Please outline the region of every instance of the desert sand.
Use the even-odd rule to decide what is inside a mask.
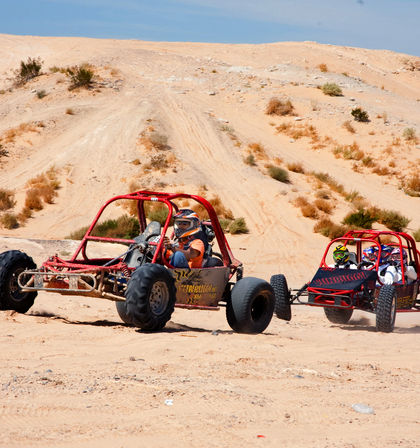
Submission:
[[[245,217],[250,233],[227,236],[234,255],[244,263],[245,274],[269,279],[272,274],[285,273],[290,286],[297,289],[314,274],[329,239],[312,231],[316,220],[304,216],[294,201],[301,196],[313,201],[321,189],[326,190],[332,209],[329,217],[338,224],[355,205],[311,176],[310,172],[327,173],[349,193],[356,193],[371,205],[401,213],[410,220],[406,230],[411,233],[420,228],[420,199],[405,192],[406,181],[419,173],[420,142],[404,140],[404,129],[420,130],[420,58],[388,51],[323,45],[312,42],[241,45],[149,42],[0,35],[0,143],[7,154],[0,157],[0,189],[14,190],[16,215],[23,208],[29,180],[53,168],[61,185],[54,199],[16,229],[0,228],[0,252],[17,248],[30,254],[38,265],[53,253],[71,254],[77,243],[63,238],[90,222],[106,198],[129,191],[131,186],[159,191],[203,192],[210,198],[217,195],[235,217]],[[420,447],[420,364],[418,347],[420,327],[419,314],[399,314],[393,334],[376,333],[373,315],[356,312],[347,326],[329,323],[322,310],[294,305],[291,323],[274,318],[265,332],[257,336],[232,333],[222,309],[216,312],[176,310],[166,328],[158,333],[145,333],[121,323],[112,301],[41,293],[26,315],[1,311],[0,424],[0,447],[165,447],[276,446],[293,447]],[[96,74],[93,89],[68,90],[68,78],[61,71],[51,69],[90,63]],[[44,73],[20,87],[13,87],[14,72],[27,57],[41,57]],[[282,117],[265,114],[267,104],[271,98],[290,99],[295,109],[294,115]],[[267,175],[268,164],[283,167],[300,164],[304,172],[289,171],[290,183],[279,182]],[[281,124],[316,128],[318,141],[277,131]],[[369,123],[352,122],[354,133],[343,127],[356,106],[369,112]],[[374,166],[336,150],[355,143]],[[316,86],[337,82],[344,96],[329,97]],[[165,151],[147,147],[147,135],[165,136]],[[257,144],[265,150],[256,155],[256,167],[243,162]],[[152,162],[163,153],[168,166],[158,169]],[[355,403],[369,406],[373,413],[365,414],[354,410]],[[373,167],[388,168],[378,175]],[[43,89],[46,94],[42,99],[36,94]]]

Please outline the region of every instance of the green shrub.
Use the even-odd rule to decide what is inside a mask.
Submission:
[[[342,96],[342,90],[337,84],[333,83],[325,83],[325,84],[321,86],[321,89],[324,94],[330,96]]]
[[[36,59],[28,57],[27,62],[21,61],[19,70],[15,71],[16,77],[16,85],[22,85],[34,78],[40,75],[40,69],[41,71],[43,61],[39,58]]]
[[[47,96],[47,94],[45,90],[40,90],[36,92],[36,96],[40,99],[45,98],[43,97]]]
[[[353,110],[352,108],[351,115],[353,116],[355,121],[362,122],[367,122],[371,121],[369,119],[368,113],[361,108],[354,108]]]
[[[221,218],[219,218],[219,222],[224,232],[228,232],[228,230],[229,226],[232,221],[231,219]]]
[[[420,242],[420,228],[418,229],[417,230],[413,232],[413,236],[415,240],[415,241]]]
[[[248,165],[252,166],[256,166],[256,162],[255,157],[253,154],[249,154],[244,160],[244,162]]]
[[[19,227],[19,223],[15,214],[11,213],[5,213],[1,218],[0,223],[1,221],[2,226],[7,229],[14,229]]]
[[[416,136],[416,132],[414,128],[405,128],[403,132],[403,137],[406,141],[410,141],[414,142],[417,140]]]
[[[120,238],[129,239],[133,238],[139,234],[140,230],[138,219],[127,215],[123,215],[116,219],[110,219],[96,224],[92,232],[92,235],[96,236],[114,238]],[[82,239],[89,227],[83,227],[70,234],[69,239]]]
[[[267,169],[270,176],[271,177],[276,180],[285,183],[290,183],[289,176],[288,172],[286,170],[279,167],[273,165],[269,165]]]
[[[228,228],[229,232],[232,234],[240,234],[249,233],[249,228],[248,230],[244,217],[239,217],[241,218],[234,219],[230,224]]]
[[[168,207],[164,204],[160,203],[152,204],[149,202],[145,204],[145,209],[146,217],[151,221],[157,221],[163,226],[165,222],[168,215]]]
[[[387,227],[391,230],[399,232],[403,231],[407,226],[410,221],[408,218],[400,214],[399,212],[390,210],[379,210],[378,222],[379,222]]]
[[[91,70],[86,66],[76,66],[67,69],[66,74],[70,77],[71,83],[69,90],[72,90],[76,88],[81,87],[90,88],[93,82],[93,78],[94,74],[92,70]]]
[[[367,229],[371,229],[374,222],[377,221],[378,217],[372,210],[361,209],[356,212],[347,214],[343,220],[343,224],[349,225],[349,226],[358,228]]]

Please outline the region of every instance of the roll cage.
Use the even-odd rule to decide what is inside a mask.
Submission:
[[[174,214],[179,210],[179,206],[173,201],[177,199],[187,199],[194,200],[206,210],[209,220],[202,223],[206,226],[211,226],[218,244],[223,265],[230,268],[230,277],[242,266],[241,262],[234,257],[224,234],[213,206],[205,198],[195,195],[180,193],[164,193],[144,190],[114,197],[108,200],[100,209],[93,220],[72,257],[67,262],[54,256],[42,265],[50,269],[61,269],[66,268],[74,272],[86,270],[92,271],[102,269],[109,270],[118,270],[124,268],[120,258],[112,259],[89,258],[86,251],[89,242],[95,242],[116,243],[130,245],[135,243],[134,239],[97,236],[93,234],[94,228],[109,205],[118,200],[136,201],[137,216],[141,235],[146,230],[147,224],[145,203],[149,202],[165,204],[168,208],[168,214],[161,230],[161,238],[156,242],[148,243],[156,247],[151,262],[163,264],[169,268],[173,268],[162,254],[164,249],[163,238],[167,232]]]

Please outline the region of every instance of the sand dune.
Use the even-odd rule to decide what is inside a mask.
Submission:
[[[313,275],[328,239],[312,231],[316,220],[304,217],[294,203],[300,195],[313,202],[320,189],[327,190],[332,209],[330,218],[338,224],[355,205],[311,176],[311,172],[327,173],[349,193],[357,191],[370,205],[399,212],[409,219],[408,233],[420,228],[420,198],[406,194],[404,184],[419,173],[420,143],[404,139],[404,129],[420,130],[420,59],[409,55],[305,42],[250,45],[151,42],[0,35],[0,143],[7,154],[0,157],[0,188],[15,191],[15,214],[23,209],[29,180],[53,168],[61,185],[55,199],[17,229],[1,229],[0,250],[23,249],[39,263],[56,251],[73,252],[76,243],[61,240],[92,220],[100,206],[112,195],[128,192],[133,182],[140,188],[218,195],[235,217],[245,217],[250,233],[228,237],[232,250],[245,266],[245,273],[266,279],[282,271],[292,287],[299,287]],[[158,334],[144,334],[120,323],[112,302],[40,294],[34,307],[24,316],[3,311],[0,317],[3,338],[1,361],[2,406],[0,446],[137,446],[149,443],[154,446],[246,446],[399,447],[418,447],[418,405],[419,361],[413,354],[420,326],[416,315],[399,315],[394,334],[375,333],[372,315],[356,314],[350,326],[333,325],[324,318],[322,311],[296,306],[291,324],[274,318],[264,335],[252,336],[231,333],[223,312],[190,312],[177,309],[166,330]],[[94,88],[69,90],[69,78],[50,67],[63,68],[89,62],[96,74]],[[30,56],[43,59],[43,74],[18,88],[13,86],[14,70]],[[264,113],[270,98],[290,99],[296,114],[282,117]],[[284,169],[300,163],[305,173],[289,171],[290,183],[278,182],[266,173],[270,163]],[[291,136],[276,129],[281,125],[315,130],[318,138]],[[168,143],[164,150],[148,148],[143,137],[155,132]],[[340,85],[344,96],[330,97],[317,88],[328,82]],[[349,112],[357,106],[369,112],[369,123],[356,123]],[[341,149],[356,142],[364,158],[344,157]],[[358,402],[374,407],[374,415],[357,414],[351,407]],[[265,151],[255,155],[256,167],[244,162],[254,143]],[[165,156],[169,167],[156,169],[152,157]],[[342,127],[350,119],[354,134]],[[373,172],[375,167],[389,170],[379,175]],[[47,96],[37,98],[42,89]]]

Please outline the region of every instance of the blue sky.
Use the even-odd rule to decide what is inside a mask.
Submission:
[[[231,43],[257,43],[312,40],[317,42],[377,49],[387,49],[420,56],[420,0],[204,0],[0,0],[0,33],[24,35],[57,36],[79,36],[105,38],[163,41],[224,42]]]

